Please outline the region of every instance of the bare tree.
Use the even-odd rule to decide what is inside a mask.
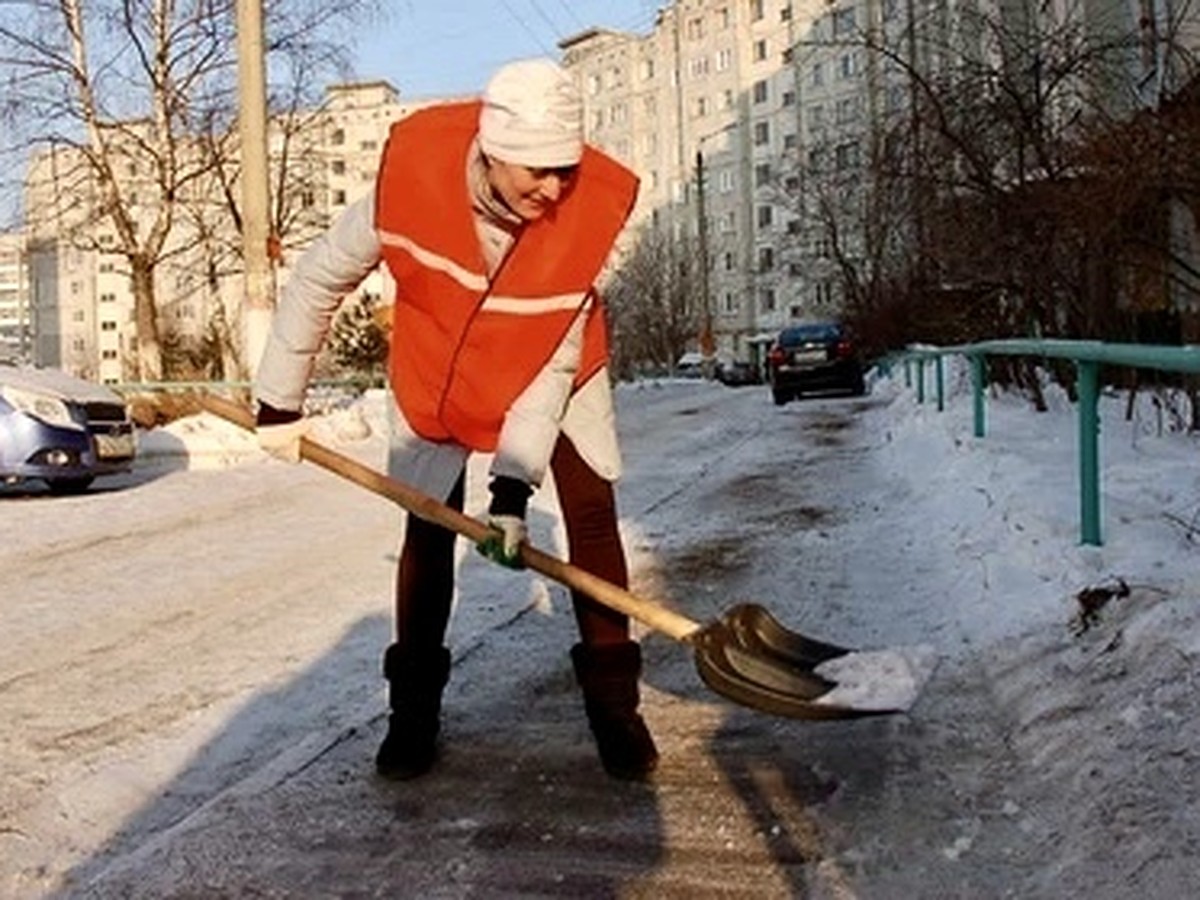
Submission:
[[[694,239],[673,240],[669,235],[648,225],[638,234],[636,243],[605,290],[611,328],[614,370],[619,377],[629,377],[646,370],[664,371],[671,368],[688,346],[697,342],[702,327],[704,311],[699,266],[699,252]]]
[[[232,223],[232,234],[239,234],[238,193],[229,189],[238,177],[234,141],[237,104],[235,0],[106,0],[85,4],[77,0],[12,0],[0,25],[0,75],[4,80],[4,118],[11,131],[24,136],[19,146],[38,155],[28,179],[26,221],[34,235],[67,238],[74,247],[114,254],[124,262],[134,298],[137,341],[136,373],[148,381],[164,375],[162,313],[157,275],[166,260],[203,250],[218,271],[240,256],[237,246],[218,247],[222,216]],[[269,71],[290,79],[290,88],[274,90],[275,113],[286,119],[310,99],[297,84],[314,85],[341,62],[341,23],[365,9],[370,0],[332,4],[295,0],[272,4],[267,22]],[[290,221],[277,204],[277,229]]]
[[[1166,229],[1145,227],[1148,217],[1157,218],[1151,185],[1163,185],[1164,170],[1149,165],[1153,155],[1122,152],[1122,163],[1100,167],[1096,149],[1134,146],[1113,136],[1128,132],[1146,102],[1145,85],[1132,76],[1139,55],[1179,74],[1195,71],[1173,26],[1147,35],[1068,4],[1048,7],[1016,3],[987,9],[967,4],[950,13],[909,3],[888,28],[876,20],[839,35],[818,35],[806,45],[810,51],[863,52],[867,57],[868,97],[874,104],[863,136],[861,180],[855,195],[843,166],[829,166],[830,176],[814,170],[812,148],[804,188],[816,207],[809,215],[823,226],[848,299],[861,303],[906,284],[910,302],[921,307],[905,339],[971,338],[970,325],[982,334],[1105,336],[1119,319],[1118,306],[1128,301],[1129,272],[1138,240],[1167,249]],[[930,334],[954,312],[952,328]],[[1160,96],[1171,79],[1155,79]],[[897,253],[896,237],[907,243],[907,253]]]

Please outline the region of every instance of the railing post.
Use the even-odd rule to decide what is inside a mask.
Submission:
[[[1083,544],[1101,546],[1098,436],[1099,432],[1098,401],[1099,363],[1092,361],[1077,361],[1079,405],[1078,423],[1080,492],[1081,500],[1081,540]]]
[[[918,403],[924,403],[925,397],[925,358],[920,356],[917,360],[917,397]]]
[[[937,408],[939,412],[943,412],[945,407],[944,388],[944,367],[943,356],[939,353],[935,360],[936,369],[935,372],[935,378],[937,398]]]
[[[984,354],[979,353],[969,355],[972,377],[972,387],[974,422],[974,437],[981,438],[985,436],[985,400],[986,378],[986,366]]]
[[[912,362],[910,358],[905,357],[904,362],[904,383],[906,388],[912,388]]]

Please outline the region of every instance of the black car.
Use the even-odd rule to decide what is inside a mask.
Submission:
[[[782,405],[806,392],[825,391],[844,391],[856,395],[863,395],[866,389],[862,362],[856,347],[843,325],[838,322],[818,322],[791,326],[782,330],[768,354],[769,380],[775,405]]]

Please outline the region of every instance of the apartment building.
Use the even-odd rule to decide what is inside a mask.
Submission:
[[[31,320],[28,267],[24,232],[2,232],[0,236],[0,360],[12,361],[32,359],[32,325]]]
[[[913,238],[902,199],[886,210],[870,204],[878,161],[888,135],[910,116],[913,73],[930,80],[951,78],[962,65],[1002,67],[1039,59],[1036,40],[1017,54],[1007,42],[1068,27],[1080,17],[1097,33],[1143,33],[1142,50],[1133,47],[1105,87],[1114,99],[1178,85],[1180,66],[1155,37],[1169,26],[1181,36],[1194,35],[1195,14],[1181,16],[1171,0],[1144,0],[1138,20],[1133,7],[1110,0],[1044,4],[1035,9],[1011,0],[919,0],[675,0],[660,9],[648,34],[590,28],[560,42],[563,63],[578,79],[584,101],[586,138],[633,168],[642,184],[626,244],[650,227],[685,247],[698,247],[707,263],[707,289],[694,302],[713,349],[721,355],[758,361],[777,330],[794,320],[836,315],[845,303],[846,268],[877,266],[905,253]],[[26,203],[54,213],[32,226],[28,246],[37,358],[110,381],[126,378],[128,354],[136,347],[128,276],[100,219],[89,225],[91,185],[63,182],[63,159],[39,160],[44,184],[55,184],[55,202]],[[331,85],[299,136],[272,122],[271,156],[277,176],[288,147],[284,226],[276,284],[285,286],[292,261],[329,222],[372,187],[388,128],[412,111],[450,98],[403,99],[387,81]],[[161,314],[175,332],[197,334],[218,304],[234,316],[242,287],[228,226],[205,239],[225,244],[226,262],[213,266],[214,251],[184,226],[180,239],[196,244],[160,271]],[[364,293],[385,297],[391,289],[381,272],[363,286]],[[139,175],[135,160],[123,176],[132,190]],[[195,189],[220,194],[211,183]]]
[[[25,183],[25,206],[29,210],[25,258],[30,276],[32,307],[32,356],[37,362],[112,384],[134,378],[137,341],[134,299],[127,260],[108,217],[98,215],[93,176],[77,148],[55,148],[33,158]],[[372,187],[382,147],[391,123],[438,99],[402,102],[390,83],[376,82],[330,85],[323,105],[297,121],[272,121],[267,139],[274,183],[287,183],[286,195],[276,199],[282,234],[276,284],[285,285],[293,261],[338,214]],[[243,287],[238,237],[224,205],[223,189],[216,172],[205,172],[189,184],[178,215],[154,276],[160,336],[172,341],[201,341],[219,315],[236,330]],[[121,193],[133,213],[135,233],[151,229],[156,214],[155,193],[146,164],[133,154],[117,167]],[[381,274],[374,274],[361,289],[378,297],[389,290]],[[184,142],[183,153],[195,152]],[[286,164],[287,178],[278,178]]]

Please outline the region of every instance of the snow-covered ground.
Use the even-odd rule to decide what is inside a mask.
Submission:
[[[1140,848],[1128,865],[1170,890],[1198,875],[1191,769],[1197,758],[1190,678],[1200,646],[1200,440],[1180,430],[1171,412],[1144,395],[1127,420],[1124,396],[1102,397],[1102,547],[1081,546],[1075,409],[1053,389],[1047,414],[1011,394],[988,397],[986,438],[973,438],[970,392],[964,371],[950,370],[945,412],[918,402],[901,375],[875,381],[866,401],[810,400],[774,409],[764,391],[690,381],[625,384],[616,392],[627,469],[619,495],[635,590],[677,606],[663,560],[696,574],[688,613],[716,616],[745,585],[792,626],[816,637],[867,648],[930,647],[944,669],[981,671],[1009,722],[1005,743],[1070,798],[1088,796],[1087,777],[1096,777],[1110,798],[1144,790],[1147,770],[1174,776],[1179,808],[1160,800],[1118,826],[1085,818],[1113,806],[1080,804],[1022,823],[1059,851],[1046,868],[1045,896],[1053,896],[1054,877],[1087,847],[1134,841]],[[119,821],[174,778],[255,692],[276,687],[310,660],[339,646],[378,646],[385,633],[397,518],[393,511],[328,487],[329,475],[265,459],[245,433],[205,413],[141,435],[141,462],[125,489],[81,498],[50,499],[34,488],[0,489],[0,618],[0,713],[6,725],[0,748],[0,893],[31,897],[98,847]],[[197,714],[136,761],[97,752],[76,770],[50,768],[62,747],[104,744],[82,721],[78,735],[52,719],[57,696],[35,710],[23,689],[37,665],[16,648],[76,642],[88,657],[120,649],[122,620],[143,622],[156,602],[163,624],[198,614],[168,598],[214,596],[217,582],[242,609],[276,592],[287,600],[261,613],[287,623],[290,646],[248,668],[222,662],[222,647],[251,656],[230,631],[204,649],[220,698],[197,703]],[[851,432],[854,454],[844,482],[828,479],[770,523],[755,517],[766,472],[804,474],[806,458],[781,458],[789,428],[819,435],[821,427]],[[317,437],[372,464],[382,458],[383,397],[372,396],[319,417]],[[200,546],[178,547],[167,571],[142,571],[146,547],[170,532],[181,509],[211,520]],[[456,648],[468,645],[512,616],[500,603],[460,603],[453,627]],[[772,528],[787,558],[756,560],[752,575],[740,574],[738,533]],[[501,597],[512,588],[511,574],[480,561],[464,547],[461,554],[476,595]],[[544,548],[560,543],[550,486],[535,496],[530,536]],[[97,573],[72,571],[71,549],[108,540],[120,561]],[[109,645],[72,634],[98,593],[108,608]],[[484,458],[473,460],[467,512],[485,506]],[[556,602],[545,582],[530,579],[529,606],[551,616]],[[725,506],[697,494],[697,485],[723,481],[737,488]],[[242,747],[238,772],[267,762]],[[273,713],[272,728],[298,728],[284,708]],[[356,661],[346,683],[374,676]],[[78,690],[118,693],[120,686],[89,683]],[[1081,618],[1082,599],[1096,599],[1093,618]],[[107,539],[93,517],[103,498]],[[273,498],[282,490],[296,503],[284,511]],[[1182,861],[1166,842],[1193,846]],[[844,503],[824,528],[832,497]],[[352,628],[369,621],[370,639]],[[923,697],[910,714],[920,722]]]

